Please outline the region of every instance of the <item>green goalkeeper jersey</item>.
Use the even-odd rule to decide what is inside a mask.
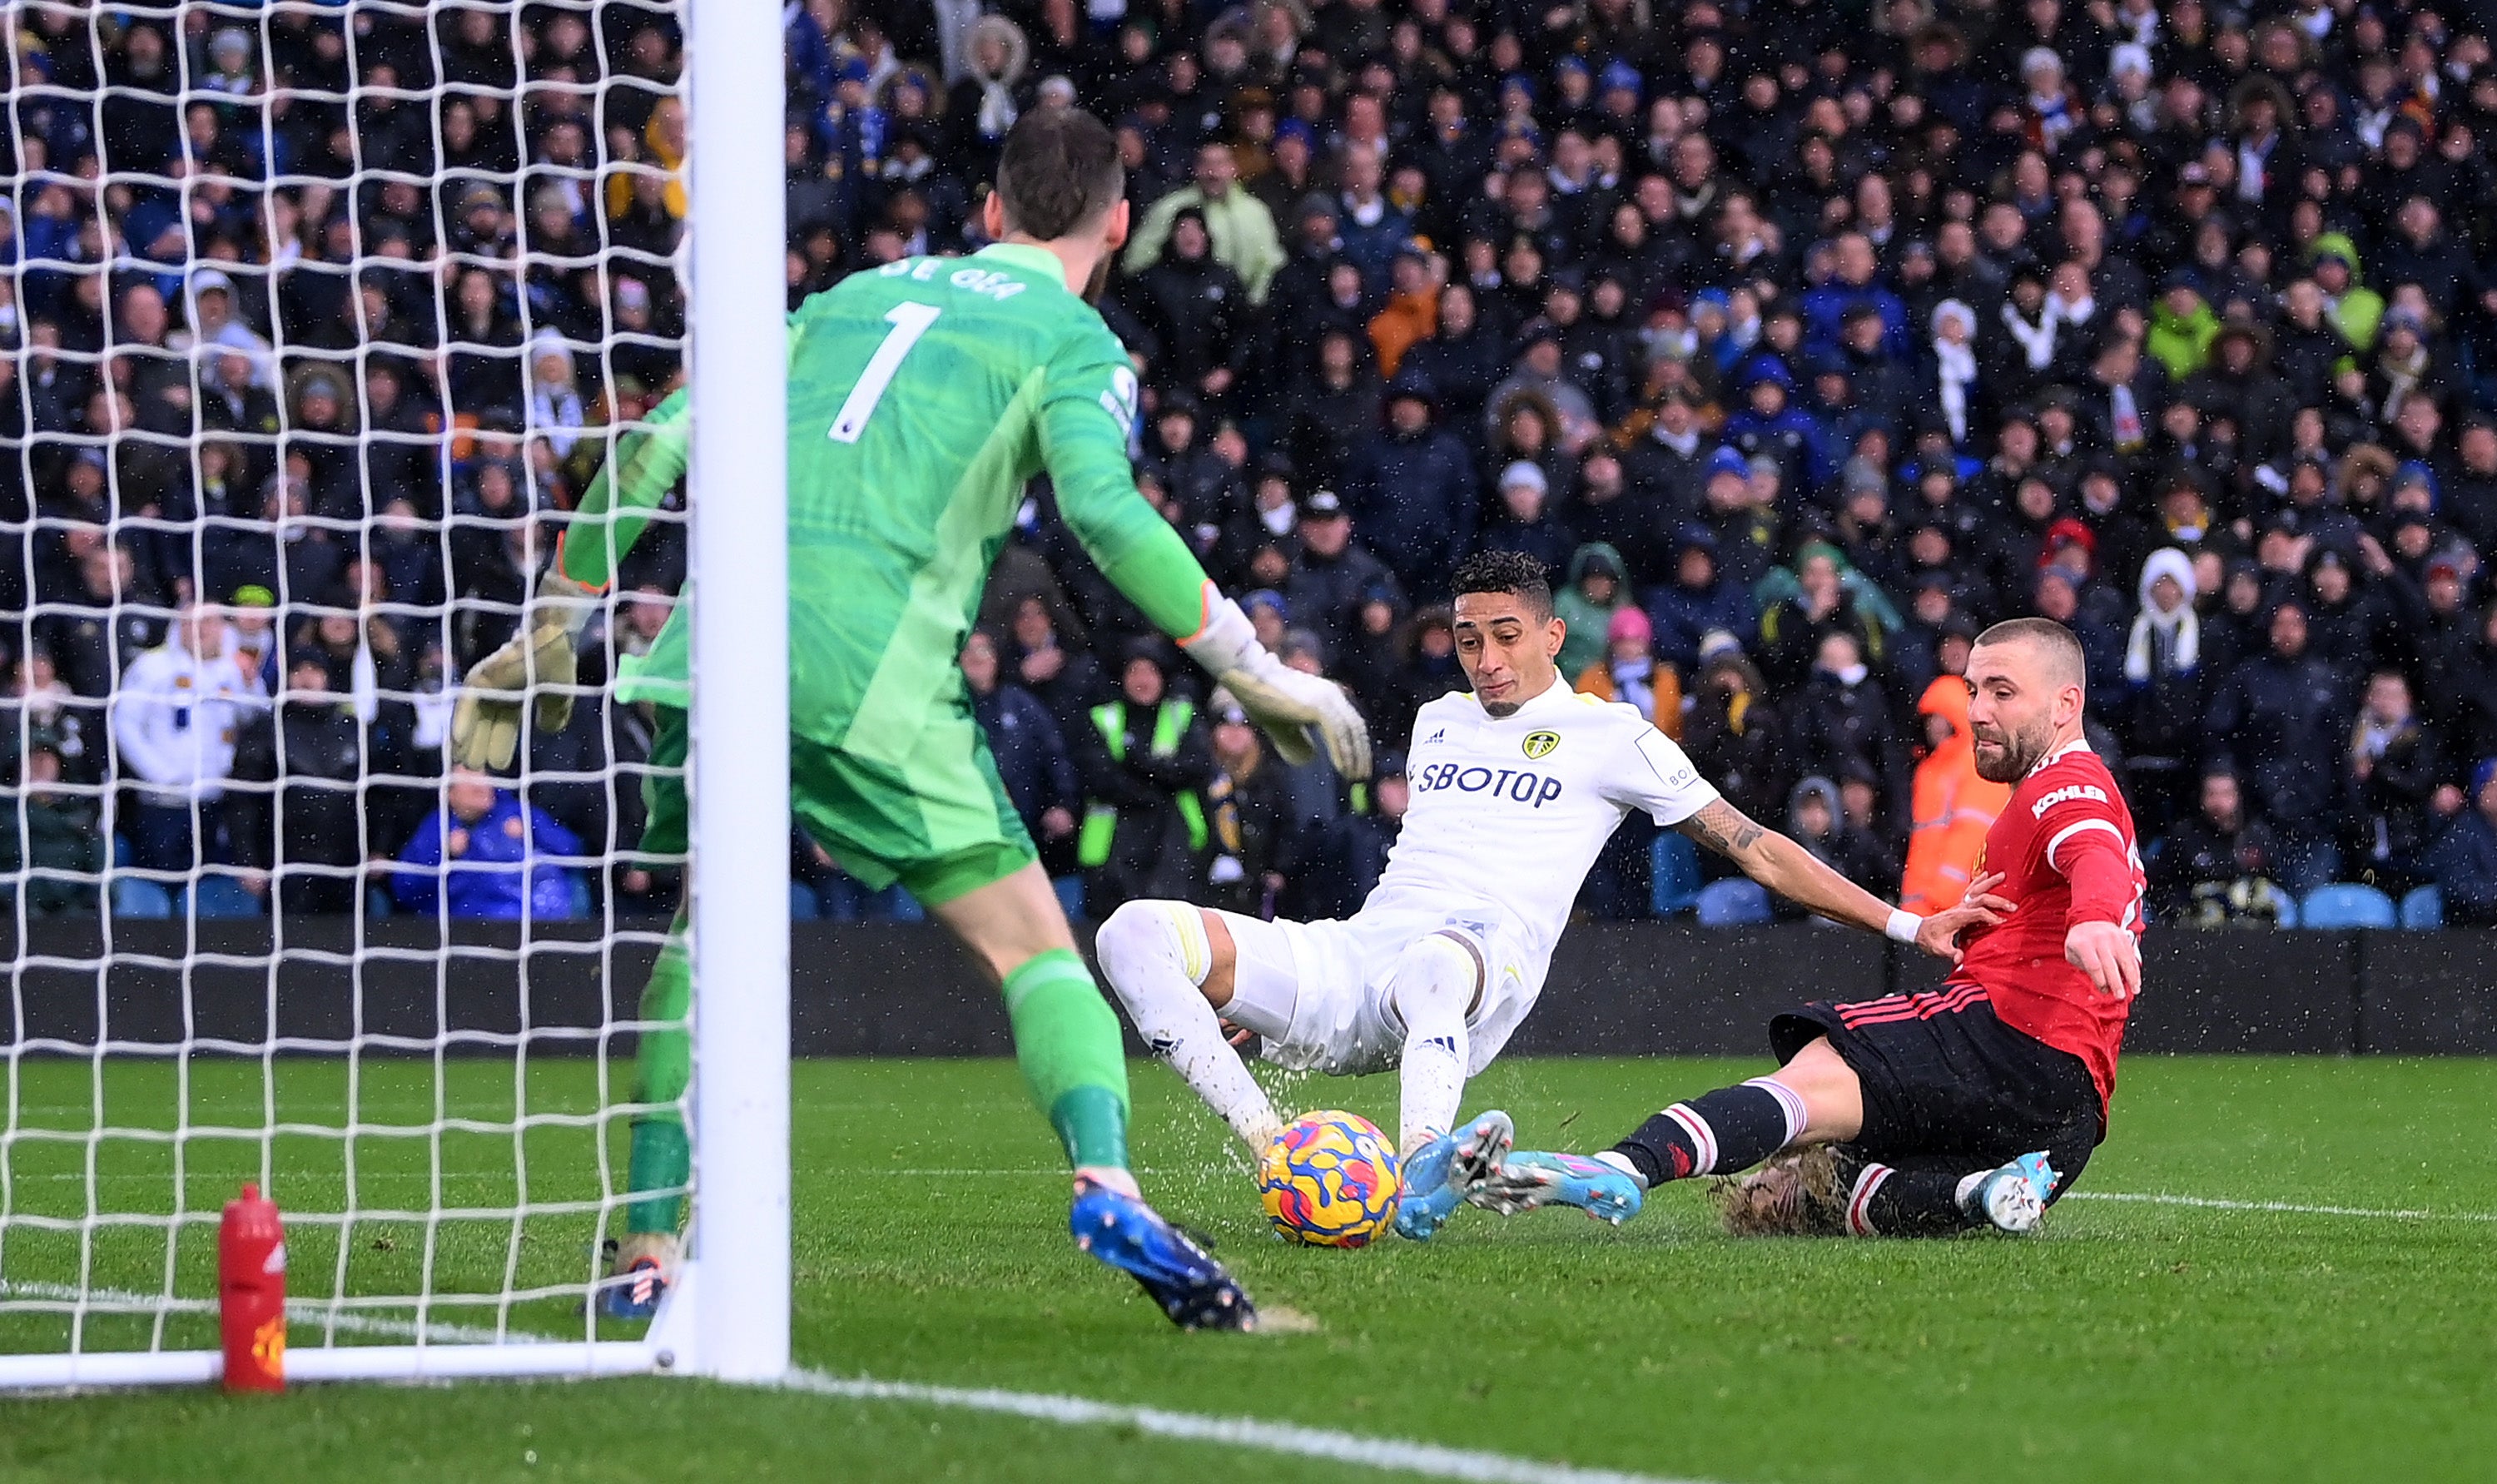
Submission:
[[[1206,575],[1175,530],[1136,492],[1126,449],[1139,391],[1130,359],[1093,308],[1066,286],[1059,259],[1039,247],[1001,243],[967,258],[916,257],[854,275],[807,300],[790,317],[787,368],[792,731],[865,757],[904,760],[927,718],[963,701],[956,656],[977,614],[990,566],[1011,531],[1028,480],[1050,474],[1062,518],[1104,574],[1168,635],[1186,637],[1202,624]],[[601,587],[685,465],[687,434],[681,390],[652,412],[649,431],[624,437],[584,501],[560,556],[566,576]],[[680,605],[647,656],[627,664],[618,693],[683,705],[689,659],[688,605]]]

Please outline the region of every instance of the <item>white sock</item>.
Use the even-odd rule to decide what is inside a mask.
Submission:
[[[1608,1150],[1597,1152],[1593,1158],[1626,1175],[1643,1189],[1647,1188],[1647,1182],[1630,1159],[1616,1151]]]
[[[1476,963],[1468,949],[1441,934],[1433,934],[1412,945],[1398,963],[1393,981],[1396,1008],[1406,1027],[1400,1071],[1400,1154],[1408,1157],[1431,1138],[1448,1133],[1458,1114],[1470,1057],[1469,1033],[1465,1017],[1475,992]]]
[[[1141,1038],[1177,1072],[1256,1154],[1283,1126],[1272,1104],[1221,1029],[1218,1016],[1199,989],[1211,966],[1209,946],[1198,909],[1181,902],[1135,900],[1119,907],[1098,931],[1095,946],[1105,979],[1125,1008]]]

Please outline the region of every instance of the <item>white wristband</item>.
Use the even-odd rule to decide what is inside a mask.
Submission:
[[[1904,943],[1914,943],[1925,919],[1920,915],[1902,909],[1892,909],[1883,931],[1885,936],[1892,940]]]

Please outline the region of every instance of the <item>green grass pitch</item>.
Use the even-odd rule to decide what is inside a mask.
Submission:
[[[1670,1188],[1618,1231],[1563,1211],[1505,1221],[1468,1212],[1436,1243],[1343,1252],[1289,1248],[1267,1237],[1242,1154],[1164,1069],[1136,1066],[1138,1159],[1162,1209],[1210,1233],[1265,1308],[1307,1315],[1314,1329],[1246,1337],[1178,1334],[1126,1283],[1071,1251],[1055,1149],[1008,1062],[820,1061],[796,1067],[796,1356],[817,1372],[1082,1396],[1706,1481],[2461,1480],[2497,1475],[2497,1304],[2488,1291],[2497,1233],[2496,1062],[2142,1058],[2127,1062],[2113,1131],[2078,1189],[2437,1214],[2426,1218],[2070,1200],[2034,1241],[1737,1243],[1715,1235],[1696,1191]],[[281,1399],[228,1399],[205,1389],[0,1402],[0,1479],[485,1480],[1306,1480],[1382,1474],[1223,1445],[903,1405],[655,1381],[300,1388]],[[5,1194],[16,1214],[82,1211],[91,1158],[109,1208],[170,1210],[175,1151],[133,1141],[27,1142],[27,1127],[87,1128],[166,1125],[176,1103],[169,1068],[23,1062]],[[509,1134],[393,1135],[431,1116],[432,1067],[372,1061],[362,1072],[352,1178],[360,1210],[509,1203],[522,1180]],[[429,1263],[443,1291],[578,1279],[590,1221],[562,1212],[527,1221],[362,1219],[345,1231],[349,1289],[406,1291]],[[1666,1100],[1760,1070],[1758,1063],[1582,1059],[1501,1062],[1469,1090],[1468,1106],[1506,1106],[1529,1142],[1596,1149]],[[602,1137],[594,1121],[537,1130],[520,1148],[532,1201],[595,1197]],[[335,1210],[350,1174],[347,1145],[305,1131],[276,1145],[281,1202]],[[197,1063],[188,1092],[191,1123],[261,1121],[260,1068]],[[211,1213],[259,1159],[255,1145],[200,1138],[181,1147],[185,1204]],[[124,1228],[95,1244],[94,1282],[155,1291],[169,1260],[157,1229]],[[332,1063],[282,1063],[271,1096],[280,1120],[335,1123],[345,1074]],[[16,1228],[0,1253],[0,1277],[21,1287],[74,1275],[75,1243]],[[509,1063],[455,1063],[447,1111],[493,1121],[516,1101]],[[535,1112],[594,1111],[595,1066],[557,1060],[531,1068],[526,1103]],[[1285,1103],[1348,1106],[1393,1126],[1394,1078],[1290,1085]],[[340,1267],[336,1227],[292,1232],[294,1296],[324,1296]],[[178,1292],[208,1294],[213,1227],[196,1226],[172,1254]],[[555,1299],[512,1307],[515,1329],[580,1333],[578,1310]],[[56,1323],[0,1316],[0,1350],[57,1342]],[[167,1342],[212,1343],[205,1318],[180,1317]],[[108,1321],[98,1342],[142,1342],[143,1323]],[[621,1129],[607,1130],[608,1178],[621,1180]],[[442,1317],[491,1324],[491,1307]]]

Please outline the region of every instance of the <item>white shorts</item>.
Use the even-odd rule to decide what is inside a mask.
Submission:
[[[1406,916],[1300,922],[1261,920],[1220,911],[1235,947],[1234,993],[1224,1018],[1260,1035],[1262,1059],[1291,1070],[1317,1070],[1330,1075],[1368,1075],[1399,1066],[1406,1029],[1393,1002],[1392,980],[1396,963],[1409,946],[1431,933],[1451,933],[1474,951],[1484,967],[1485,984],[1469,1019],[1470,1077],[1490,1063],[1531,1003],[1541,976],[1528,977],[1513,934],[1501,918],[1461,912],[1434,921]]]

